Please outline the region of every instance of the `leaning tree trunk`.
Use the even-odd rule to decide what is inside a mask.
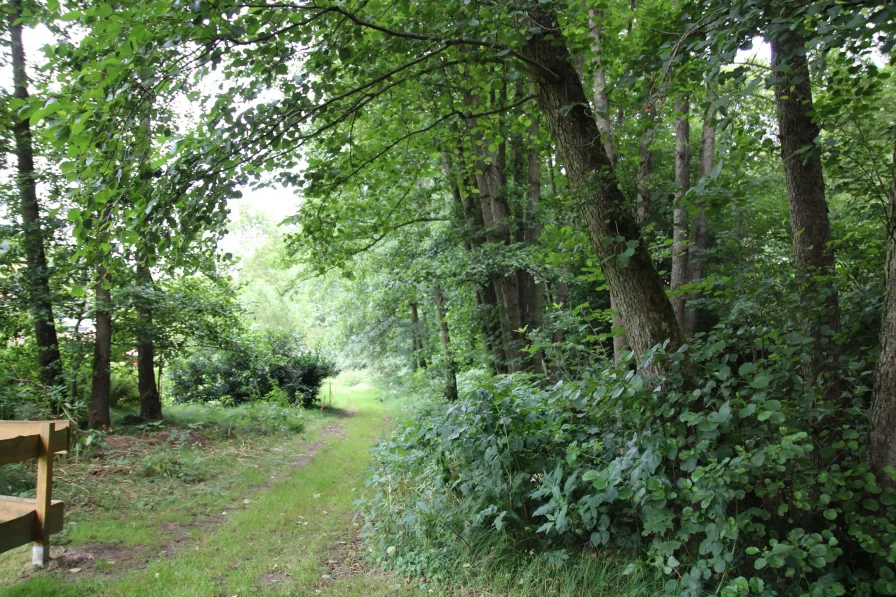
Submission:
[[[23,243],[26,255],[27,269],[24,273],[34,324],[38,353],[38,362],[42,384],[64,393],[65,383],[51,299],[48,265],[46,257],[36,187],[33,142],[29,119],[14,117],[13,130],[17,160],[17,181],[20,200],[19,209],[23,227]],[[11,0],[8,6],[14,88],[14,98],[24,101],[28,99],[26,62],[22,38],[22,8],[20,0]]]
[[[896,149],[894,149],[892,171],[893,175],[887,213],[887,226],[886,277],[880,335],[880,346],[875,375],[873,401],[871,411],[870,458],[872,468],[881,484],[892,487],[896,485],[886,472],[887,467],[896,469]]]
[[[703,279],[705,274],[706,251],[708,246],[708,220],[705,210],[706,205],[701,205],[699,210],[694,219],[689,242],[688,271],[688,283],[693,283]],[[715,148],[715,129],[713,125],[713,120],[715,113],[714,97],[711,93],[709,97],[710,104],[704,119],[701,137],[700,160],[702,176],[707,177],[712,175]],[[696,331],[698,318],[698,310],[695,306],[686,307],[683,326],[686,337],[691,338]],[[695,292],[688,297],[689,302],[698,299],[701,293]]]
[[[456,401],[458,398],[458,392],[456,374],[456,365],[451,351],[449,330],[445,315],[443,294],[442,289],[438,286],[434,286],[432,292],[438,320],[439,324],[441,341],[444,353],[445,367],[445,396],[450,401]]]
[[[111,426],[110,407],[111,377],[111,294],[110,289],[106,288],[109,278],[104,266],[100,265],[97,268],[97,279],[95,289],[95,332],[94,355],[92,374],[91,402],[89,412],[89,428],[94,429],[107,428]]]
[[[690,141],[689,98],[688,94],[683,94],[676,103],[675,136],[676,140],[675,163],[675,180],[677,188],[673,210],[673,236],[670,290],[673,294],[670,299],[678,321],[683,325],[685,317],[685,297],[678,292],[679,288],[687,283],[689,253],[688,248],[688,213],[684,204],[685,196],[690,188]]]
[[[152,301],[149,297],[141,296],[141,300],[137,304],[137,311],[140,326],[137,335],[138,390],[140,397],[140,417],[151,420],[159,420],[163,418],[161,401],[155,378],[155,365],[153,316]],[[138,283],[142,284],[144,293],[151,294],[153,289],[153,282],[150,268],[144,263],[139,263],[137,269]]]
[[[591,30],[594,73],[593,97],[597,126],[603,140],[603,147],[608,160],[615,170],[616,160],[612,139],[612,127],[609,117],[609,100],[606,90],[606,74],[602,64],[601,39],[601,29],[598,23],[603,19],[602,13],[591,9],[589,13],[589,25]],[[613,333],[613,349],[614,359],[617,364],[621,362],[625,350],[626,342],[624,334]],[[610,308],[617,312],[611,320],[612,329],[624,329],[624,322],[617,309],[615,297],[611,291],[610,296]]]
[[[538,85],[537,103],[548,124],[551,136],[561,154],[571,188],[578,196],[584,222],[601,263],[607,283],[625,323],[627,339],[636,356],[640,357],[653,347],[668,342],[671,349],[676,349],[684,343],[683,334],[665,292],[664,285],[640,236],[640,227],[620,188],[611,164],[602,148],[602,140],[594,118],[587,107],[588,103],[581,81],[572,64],[569,53],[554,15],[544,10],[534,9],[529,14],[540,29],[522,46],[521,53],[526,59],[541,66],[534,71]],[[660,372],[661,368],[655,364],[644,372],[650,375]]]
[[[804,38],[797,32],[787,29],[771,40],[773,69],[775,77],[775,92],[782,157],[784,165],[794,248],[794,266],[802,304],[808,315],[805,324],[814,338],[813,356],[809,365],[811,381],[816,380],[833,369],[829,359],[839,352],[821,330],[826,324],[834,334],[841,331],[837,291],[832,280],[834,273],[834,253],[830,246],[831,234],[820,153],[815,143],[820,131],[812,116],[813,109],[811,85]],[[840,400],[840,383],[829,381],[824,393],[828,400]]]

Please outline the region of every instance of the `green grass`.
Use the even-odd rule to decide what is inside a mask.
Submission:
[[[452,578],[433,583],[426,579],[402,579],[364,566],[348,573],[363,557],[363,544],[352,544],[357,532],[353,503],[362,495],[370,460],[368,448],[410,411],[408,400],[396,394],[383,394],[369,385],[366,377],[356,374],[341,376],[332,383],[333,407],[305,413],[303,435],[275,429],[270,435],[253,435],[254,425],[230,424],[244,415],[214,411],[205,418],[200,406],[168,410],[176,426],[153,433],[160,435],[194,430],[219,439],[206,446],[185,443],[156,446],[148,453],[158,460],[188,461],[188,453],[198,457],[202,480],[186,482],[176,476],[140,472],[147,457],[143,452],[103,464],[108,474],[90,475],[97,463],[63,466],[57,479],[60,494],[77,506],[67,513],[65,538],[73,549],[113,545],[119,555],[102,558],[80,572],[42,570],[24,580],[16,580],[31,557],[27,546],[0,556],[0,595],[19,597],[159,596],[182,597],[322,595],[337,597],[435,595],[458,597],[517,597],[541,595],[580,595],[647,596],[640,573],[623,575],[626,562],[584,555],[558,568],[548,555],[530,556],[489,540],[453,554]],[[300,460],[298,455],[315,450],[313,456]]]

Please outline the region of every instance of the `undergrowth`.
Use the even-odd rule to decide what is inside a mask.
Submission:
[[[305,428],[306,416],[300,408],[261,402],[234,406],[224,406],[213,404],[188,404],[166,405],[165,416],[167,421],[177,426],[202,429],[205,434],[221,436],[242,435],[264,435],[276,433],[299,433]]]
[[[361,505],[365,535],[376,559],[401,573],[448,578],[453,569],[443,554],[470,547],[474,537],[488,529],[502,534],[520,555],[533,550],[550,558],[611,557],[620,550],[664,576],[667,595],[808,596],[896,594],[896,501],[892,491],[881,487],[869,470],[865,455],[866,418],[863,410],[868,390],[863,377],[847,378],[852,407],[826,403],[816,387],[806,387],[800,376],[806,339],[794,332],[763,338],[763,352],[747,351],[736,331],[722,331],[668,356],[655,354],[668,362],[668,375],[649,384],[632,371],[611,366],[574,381],[544,387],[523,376],[496,378],[454,404],[436,404],[421,410],[413,422],[378,448],[369,499]]]

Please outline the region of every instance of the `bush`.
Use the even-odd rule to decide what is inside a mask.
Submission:
[[[188,357],[174,362],[169,372],[172,383],[172,393],[178,402],[219,402],[226,405],[235,405],[262,400],[268,397],[281,402],[284,392],[288,403],[310,407],[319,401],[318,393],[325,379],[338,373],[333,362],[321,352],[305,348],[293,333],[273,333],[249,338],[240,345],[229,349],[198,349]]]
[[[113,367],[110,378],[111,382],[110,391],[110,404],[113,406],[119,406],[130,405],[139,403],[140,397],[137,379],[136,375],[136,371],[132,368]]]
[[[647,384],[633,372],[610,367],[579,381],[543,389],[522,378],[501,378],[452,405],[436,405],[378,449],[371,498],[364,506],[365,534],[377,554],[393,546],[403,557],[383,562],[409,572],[436,574],[438,550],[492,527],[522,544],[544,549],[621,548],[645,557],[668,578],[667,594],[698,596],[709,590],[725,595],[863,595],[896,593],[896,500],[892,491],[881,487],[869,470],[865,455],[867,381],[862,376],[850,380],[854,407],[842,411],[805,386],[800,376],[805,339],[797,333],[762,338],[763,350],[753,362],[739,355],[754,354],[735,331],[719,331],[680,353],[654,356],[670,360],[671,374]]]

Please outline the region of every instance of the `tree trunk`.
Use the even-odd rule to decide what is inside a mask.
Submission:
[[[597,125],[603,140],[603,148],[610,163],[615,169],[616,159],[612,141],[612,127],[609,118],[609,101],[606,91],[606,75],[605,70],[602,66],[601,39],[602,31],[599,24],[604,18],[601,12],[591,9],[589,13],[589,22],[592,44],[594,74],[593,89],[594,93],[593,98]]]
[[[418,306],[416,302],[411,302],[412,329],[412,339],[414,355],[414,364],[415,368],[426,368],[427,364],[423,352],[423,344],[421,336],[421,331],[418,313]]]
[[[92,375],[91,403],[89,413],[89,428],[94,429],[107,428],[111,426],[110,407],[111,375],[110,369],[111,361],[111,293],[109,289],[105,287],[109,280],[105,267],[100,264],[97,268],[97,279],[95,289],[95,332],[94,355]]]
[[[442,289],[438,286],[434,286],[432,292],[438,320],[439,324],[441,341],[444,353],[445,365],[445,395],[448,400],[452,402],[458,400],[458,393],[456,375],[456,365],[451,351],[449,331],[447,322],[445,317],[444,304]]]
[[[454,199],[462,208],[466,222],[469,250],[473,252],[479,249],[485,241],[483,211],[480,205],[480,199],[470,192],[477,184],[467,173],[468,165],[465,161],[463,155],[458,155],[455,161],[447,159],[444,167],[447,174],[451,175],[451,182]],[[477,305],[483,331],[486,347],[490,354],[493,367],[497,374],[507,373],[497,295],[493,282],[489,280],[478,285],[476,289]]]
[[[894,148],[892,172],[893,176],[887,212],[887,226],[886,277],[880,335],[880,346],[875,375],[873,404],[871,409],[870,456],[871,465],[880,484],[891,487],[896,485],[886,472],[887,467],[896,469],[896,148]]]
[[[651,168],[650,131],[644,131],[639,138],[639,164],[636,172],[635,183],[637,191],[637,219],[640,226],[645,225],[648,217],[648,210],[651,197],[648,182],[650,175]]]
[[[795,270],[802,305],[807,314],[805,326],[814,338],[813,357],[809,365],[811,382],[831,370],[831,365],[822,353],[826,352],[828,357],[836,356],[838,350],[830,344],[829,336],[823,333],[823,327],[827,325],[834,334],[840,331],[840,321],[837,291],[832,279],[834,272],[834,253],[830,246],[831,234],[820,153],[815,143],[820,131],[818,126],[812,119],[812,92],[804,39],[798,32],[787,29],[771,39],[773,67],[780,142],[790,208]],[[840,384],[835,382],[824,390],[827,399],[840,399]]]
[[[140,397],[140,417],[151,420],[159,420],[163,418],[161,401],[156,383],[155,372],[154,331],[152,322],[153,310],[151,304],[151,300],[141,297],[137,304],[137,310],[140,327],[137,336],[138,389]],[[153,288],[153,282],[150,270],[144,263],[139,263],[137,269],[138,281],[143,285],[145,292],[151,293]]]
[[[484,220],[489,231],[491,241],[509,246],[512,242],[509,225],[510,210],[506,194],[506,178],[504,174],[504,161],[500,152],[487,154],[487,171],[486,192],[480,194]],[[498,298],[503,302],[505,322],[505,345],[506,363],[510,371],[523,370],[525,361],[522,350],[526,343],[524,335],[519,331],[523,326],[520,298],[520,287],[516,270],[501,272],[494,277]]]
[[[706,251],[708,246],[708,220],[705,210],[705,206],[701,205],[700,210],[695,217],[689,243],[688,270],[688,283],[693,283],[703,279],[705,274]],[[715,115],[714,97],[711,93],[709,97],[710,104],[704,119],[701,137],[700,160],[702,176],[707,177],[711,176],[714,164],[715,142],[715,129],[713,125],[713,119]],[[683,326],[686,337],[691,338],[696,331],[698,318],[698,308],[686,308]],[[689,301],[699,299],[701,293],[695,292],[688,297]]]
[[[628,343],[639,358],[656,345],[669,342],[669,348],[675,351],[683,342],[683,334],[665,292],[664,285],[654,266],[646,247],[640,238],[640,228],[619,187],[612,167],[604,151],[600,134],[593,116],[587,108],[588,102],[580,79],[572,65],[569,53],[553,13],[534,9],[529,14],[540,30],[531,36],[521,50],[524,57],[541,66],[535,71],[538,87],[537,102],[547,121],[551,135],[562,157],[571,188],[578,196],[584,222],[601,263],[606,280],[625,323]],[[653,365],[644,372],[649,375],[661,372],[661,366]]]
[[[541,227],[538,214],[541,200],[541,157],[537,144],[539,125],[538,119],[534,117],[528,131],[529,147],[527,153],[526,197],[523,217],[519,219],[520,239],[526,246],[532,247],[537,244],[541,234]],[[532,272],[527,270],[518,270],[518,284],[520,292],[521,317],[523,326],[529,330],[540,328],[543,323],[544,299],[544,285],[536,280]],[[540,373],[546,372],[543,354],[540,352],[527,356],[524,362],[524,368]]]
[[[20,200],[19,210],[22,219],[23,241],[28,269],[24,273],[34,324],[41,381],[44,386],[58,389],[61,395],[66,389],[51,299],[48,264],[46,257],[36,186],[33,143],[29,120],[14,117],[13,131],[17,158],[17,183]],[[14,88],[14,98],[25,101],[28,97],[26,61],[22,39],[22,8],[20,0],[11,0],[8,6]]]
[[[671,302],[678,321],[683,324],[685,316],[685,297],[677,291],[687,282],[688,268],[688,213],[683,200],[690,187],[690,143],[689,98],[688,94],[683,94],[676,103],[675,135],[676,139],[675,166],[675,180],[677,189],[673,211],[673,237],[670,288],[672,293]]]
[[[594,81],[594,102],[597,126],[603,140],[603,148],[611,165],[615,170],[616,158],[612,141],[612,127],[609,117],[609,101],[606,91],[606,73],[602,66],[601,43],[601,30],[597,23],[603,20],[603,15],[599,12],[592,9],[589,13],[589,22],[592,38],[593,65],[595,70]],[[613,348],[614,360],[617,364],[621,362],[625,350],[626,342],[624,334],[613,333]],[[624,322],[616,307],[616,301],[611,291],[610,296],[610,307],[618,313],[612,318],[611,324],[613,328],[624,329]]]

